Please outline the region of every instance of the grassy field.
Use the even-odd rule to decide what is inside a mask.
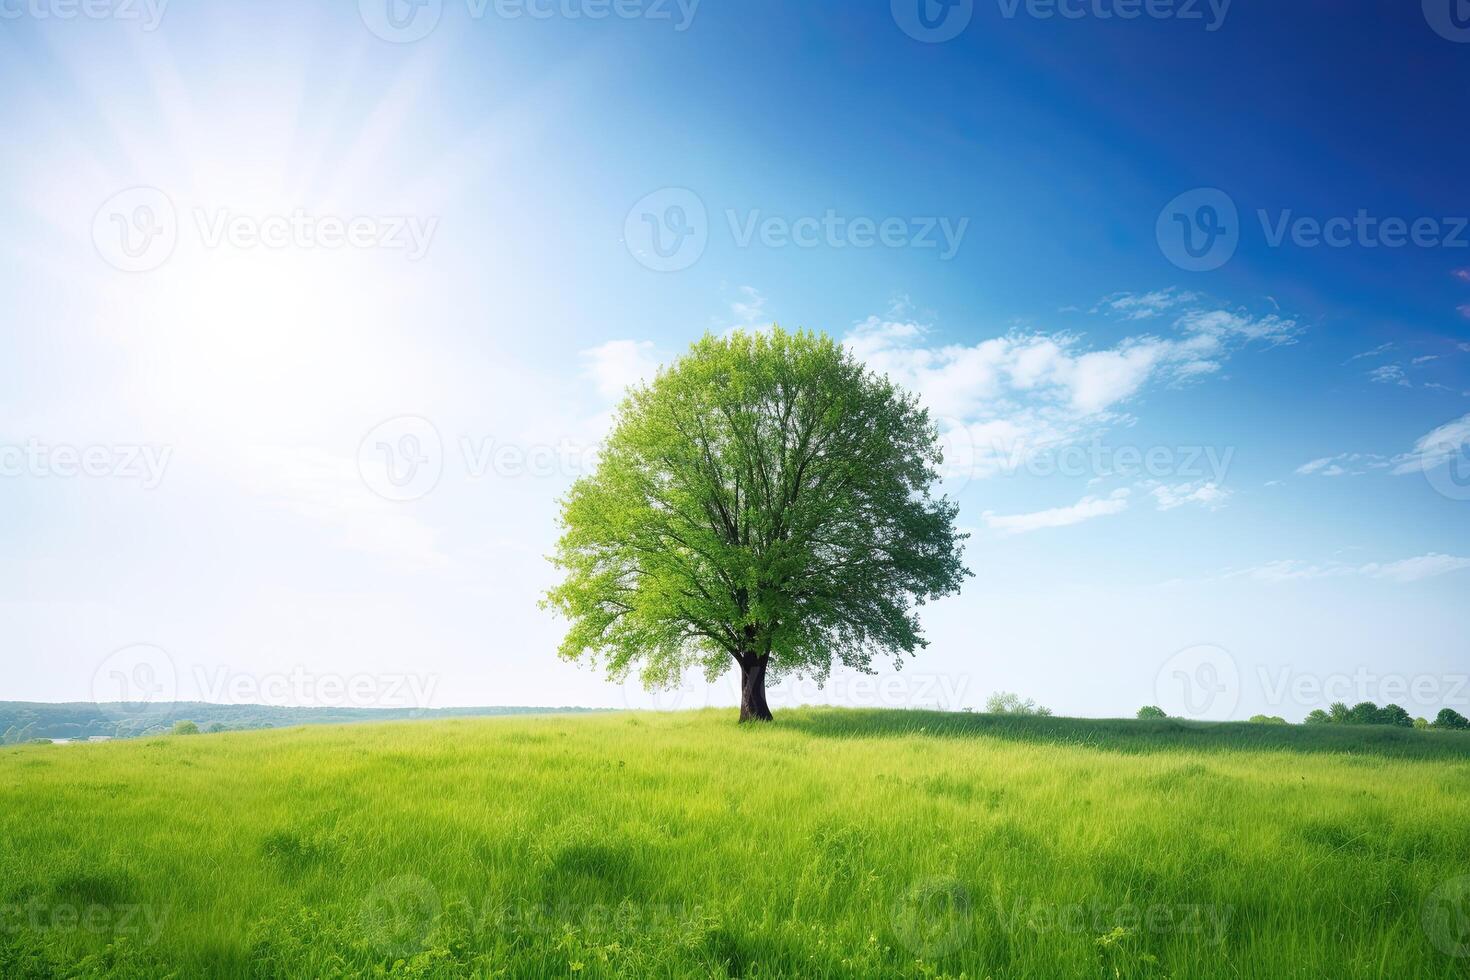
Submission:
[[[456,720],[165,737],[99,745],[11,747],[0,752],[0,976],[583,976],[1348,977],[1470,977],[1470,772],[1470,737],[1454,733],[806,710],[784,712],[773,726],[736,728],[730,711]]]

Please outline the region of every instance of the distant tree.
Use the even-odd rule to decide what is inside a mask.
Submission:
[[[1354,705],[1348,713],[1347,722],[1351,724],[1367,725],[1378,724],[1380,717],[1380,709],[1375,703],[1365,701]]]
[[[1458,730],[1465,730],[1470,729],[1470,721],[1453,709],[1445,708],[1440,711],[1431,725],[1433,729]]]
[[[1404,708],[1396,704],[1388,704],[1378,712],[1377,724],[1413,728],[1413,719]]]
[[[1278,716],[1269,716],[1262,714],[1258,714],[1251,717],[1248,722],[1258,724],[1285,725],[1289,723],[1283,718]]]
[[[54,744],[53,739],[41,737],[42,738],[35,738],[30,740],[30,744],[45,745],[49,745]]]
[[[195,722],[188,720],[179,720],[174,723],[172,730],[173,735],[192,735],[199,734],[200,730],[198,726]]]
[[[220,722],[211,723],[206,730],[207,733],[218,733],[226,731],[226,726]]]
[[[1014,715],[1049,716],[1053,713],[1050,709],[1036,704],[1034,700],[1028,699],[1022,700],[1019,695],[1007,692],[998,692],[987,698],[985,711],[991,714]]]
[[[1343,702],[1334,702],[1329,707],[1328,712],[1330,721],[1334,723],[1348,723],[1350,720],[1350,708]]]
[[[777,330],[706,337],[648,384],[629,391],[592,475],[578,479],[561,505],[561,535],[552,561],[566,576],[544,600],[571,623],[559,656],[602,666],[618,681],[636,669],[647,688],[672,687],[691,668],[713,680],[733,665],[741,672],[740,720],[770,720],[766,681],[783,676],[828,677],[834,664],[867,671],[876,655],[903,659],[925,645],[915,606],[958,591],[965,576],[956,504],[936,494],[942,457],[936,426],[914,397],[872,372],[830,336]]]
[[[1304,723],[1311,725],[1332,723],[1332,718],[1328,713],[1322,709],[1313,709],[1305,718]]]
[[[1167,718],[1166,712],[1160,707],[1150,705],[1142,707],[1137,711],[1137,718],[1142,720],[1163,719]]]
[[[1422,717],[1414,718],[1413,727],[1417,730],[1427,730],[1430,726],[1428,720]]]

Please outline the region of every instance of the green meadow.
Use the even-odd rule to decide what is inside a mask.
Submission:
[[[0,750],[0,976],[447,977],[1233,977],[1467,977],[1470,968],[1470,735],[1396,729],[1202,724],[812,709],[781,712],[773,725],[736,726],[732,711],[439,720],[152,738],[95,745],[26,745]]]

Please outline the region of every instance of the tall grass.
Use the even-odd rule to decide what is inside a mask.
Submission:
[[[18,747],[0,751],[0,976],[548,976],[1385,977],[1466,977],[1470,941],[1453,903],[1470,868],[1470,737],[1453,734],[1000,718],[936,713],[785,711],[773,726],[737,728],[729,712],[460,720],[171,737],[100,745]]]

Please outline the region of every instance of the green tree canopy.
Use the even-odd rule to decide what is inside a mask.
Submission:
[[[1470,721],[1458,712],[1450,708],[1442,708],[1431,727],[1438,729],[1459,730],[1470,729]]]
[[[712,680],[734,664],[742,671],[741,719],[769,719],[765,681],[789,674],[826,679],[835,662],[868,672],[876,655],[902,659],[925,645],[915,606],[958,590],[965,576],[954,503],[935,493],[941,456],[935,427],[915,398],[868,370],[830,336],[776,329],[768,333],[705,337],[649,384],[633,389],[623,403],[594,473],[577,481],[562,504],[562,536],[552,559],[566,577],[545,599],[571,623],[559,655],[602,665],[614,680],[636,670],[650,688],[673,686],[692,667]]]

